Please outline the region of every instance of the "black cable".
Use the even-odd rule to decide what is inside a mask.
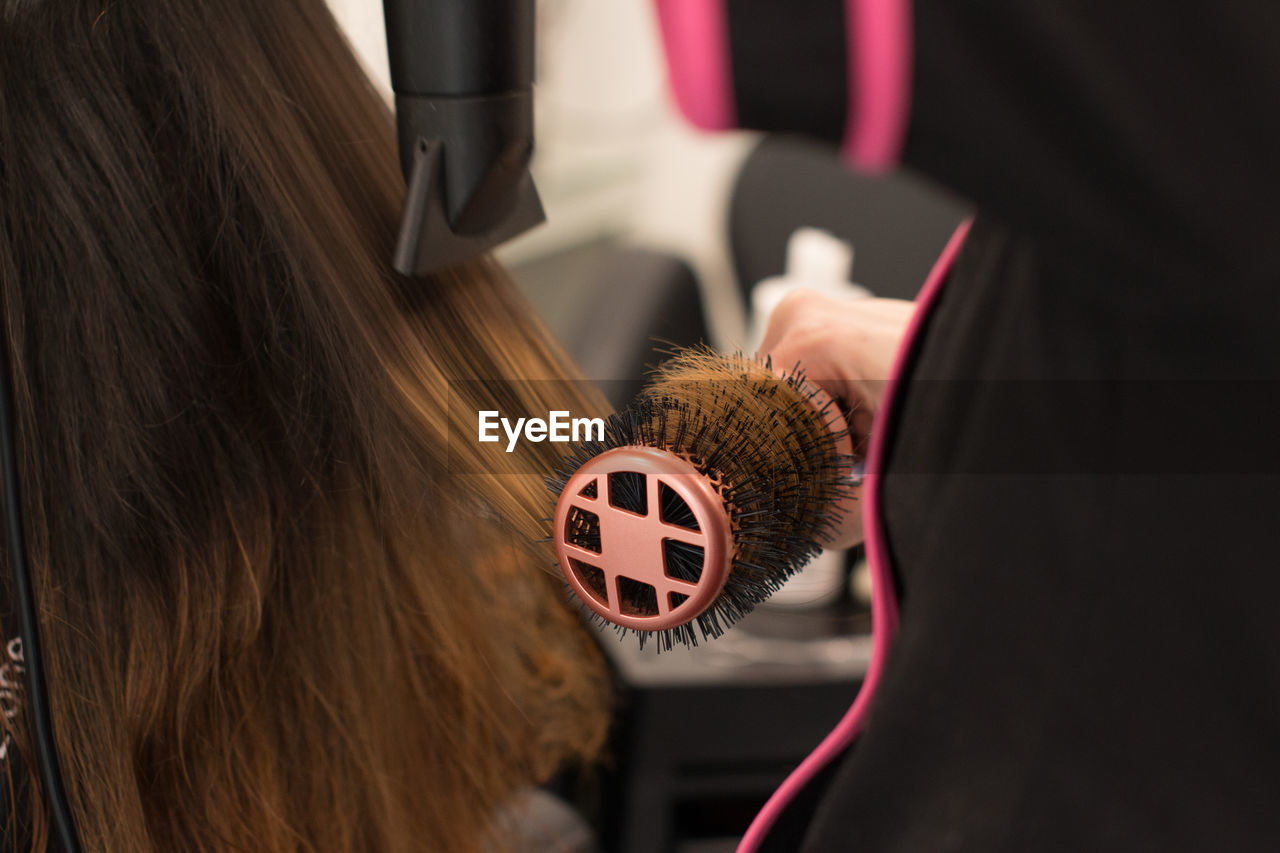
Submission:
[[[82,853],[78,835],[62,781],[52,726],[40,647],[38,616],[31,580],[21,514],[10,363],[7,347],[0,346],[0,460],[3,470],[4,522],[10,549],[10,562],[20,623],[32,745],[43,791],[49,808],[53,830],[65,853]]]

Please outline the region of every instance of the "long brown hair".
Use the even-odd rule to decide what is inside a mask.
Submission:
[[[484,260],[423,280],[401,280],[388,267],[402,190],[390,113],[361,71],[321,0],[0,0],[0,278],[5,336],[13,364],[26,518],[64,777],[86,850],[465,851],[480,848],[491,811],[514,789],[598,748],[604,733],[606,692],[597,654],[548,573],[551,556],[529,544],[545,533],[542,444],[516,453],[489,477],[454,478],[448,453],[468,455],[475,446],[448,437],[474,425],[475,407],[447,403],[457,379],[560,379],[572,374],[501,271]],[[532,411],[593,406],[561,383],[511,383],[516,403]],[[31,790],[14,817],[45,847],[39,791]],[[5,724],[19,752],[29,756],[21,713]]]

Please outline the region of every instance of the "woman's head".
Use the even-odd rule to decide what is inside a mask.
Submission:
[[[321,0],[0,0],[0,299],[14,374],[24,503],[64,777],[89,850],[468,850],[495,801],[570,756],[589,753],[601,739],[603,692],[597,659],[542,568],[549,555],[528,549],[546,515],[532,457],[513,454],[509,468],[478,479],[451,476],[470,445],[447,439],[469,424],[464,378],[561,379],[566,369],[497,268],[482,261],[418,282],[394,277],[388,266],[402,188],[389,112],[365,80]],[[510,383],[529,411],[586,406],[561,383]],[[22,752],[22,715],[10,722]]]

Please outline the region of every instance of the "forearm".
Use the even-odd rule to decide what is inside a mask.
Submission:
[[[1280,13],[1265,0],[1231,0],[1211,7],[1181,2],[1153,6],[1133,0],[972,0],[658,0],[677,100],[692,122],[710,130],[732,127],[799,132],[836,143],[853,167],[877,172],[901,162],[927,173],[1010,226],[1070,249],[1111,254],[1128,263],[1210,273],[1267,271],[1275,266],[1274,238],[1280,218],[1271,196],[1280,182],[1280,158],[1272,153],[1280,134],[1280,112],[1271,107],[1280,88],[1280,71],[1270,57],[1280,38]]]

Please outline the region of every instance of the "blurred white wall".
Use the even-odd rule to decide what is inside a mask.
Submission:
[[[326,0],[333,14],[343,28],[370,75],[389,101],[391,97],[390,77],[381,0]]]

